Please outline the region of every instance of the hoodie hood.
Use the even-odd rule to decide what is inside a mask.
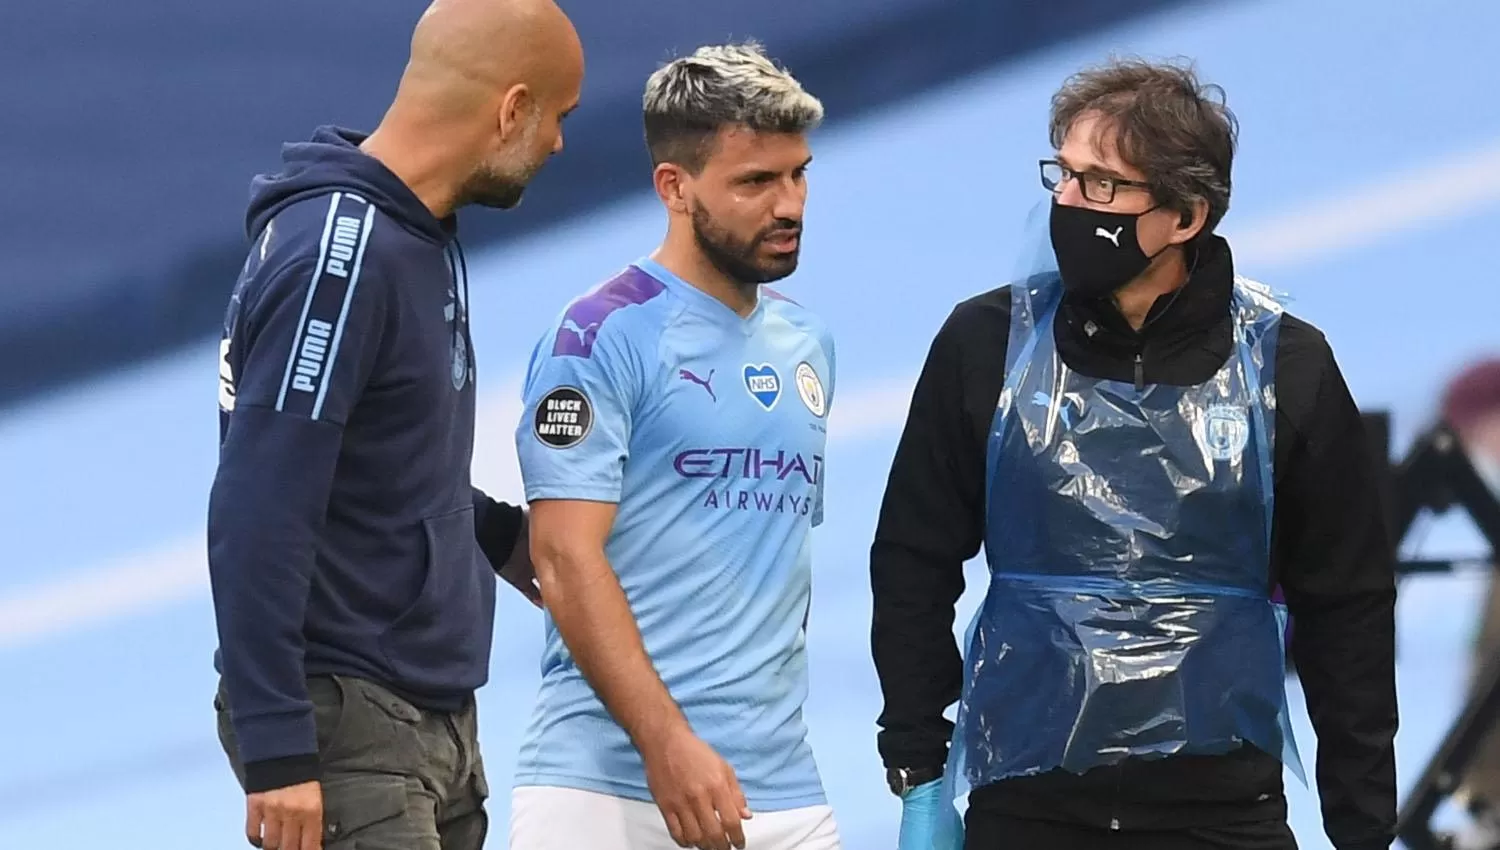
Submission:
[[[252,181],[246,220],[247,233],[252,242],[272,218],[287,206],[300,200],[337,191],[348,191],[361,195],[415,234],[439,245],[446,245],[456,233],[456,216],[438,220],[404,183],[382,163],[358,148],[368,134],[331,126],[318,127],[309,141],[284,144],[282,149],[283,169],[277,173],[257,175]]]

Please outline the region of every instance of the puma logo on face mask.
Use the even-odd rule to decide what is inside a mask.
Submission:
[[[1114,228],[1113,234],[1102,227],[1096,228],[1095,235],[1099,237],[1107,239],[1113,243],[1115,247],[1119,248],[1119,238],[1124,226]]]

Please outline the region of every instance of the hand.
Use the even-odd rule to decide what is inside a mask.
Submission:
[[[686,723],[678,723],[642,750],[648,786],[674,840],[680,847],[695,847],[701,850],[729,850],[729,846],[743,850],[745,842],[741,821],[752,816],[732,768],[710,747],[695,735]]]
[[[518,590],[534,605],[539,608],[543,607],[540,587],[530,555],[529,548],[528,517],[523,513],[521,525],[510,558],[497,571],[499,576]]]
[[[248,794],[246,836],[251,846],[265,850],[322,850],[323,806],[320,782],[312,781],[264,792]]]
[[[515,588],[537,608],[543,608],[543,603],[540,588],[534,569],[529,558],[518,551],[498,572],[499,576]]]
[[[944,805],[941,778],[917,786],[909,790],[902,799],[902,811],[898,836],[898,850],[959,850],[963,843],[963,825],[954,808]]]

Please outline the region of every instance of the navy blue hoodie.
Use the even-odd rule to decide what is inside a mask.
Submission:
[[[468,332],[467,283],[451,220],[439,221],[393,173],[358,148],[359,134],[322,127],[309,142],[285,145],[283,171],[254,179],[246,224],[252,247],[230,300],[220,351],[220,457],[209,503],[208,554],[219,641],[216,655],[249,792],[317,779],[317,736],[305,677],[332,672],[368,678],[429,709],[461,708],[487,679],[495,600],[495,575],[476,543],[476,523],[510,539],[484,549],[499,565],[513,544],[520,510],[491,502],[469,484],[475,408],[474,364]]]

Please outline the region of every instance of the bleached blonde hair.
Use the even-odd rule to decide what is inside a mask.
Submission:
[[[654,165],[669,161],[697,174],[711,154],[718,131],[739,125],[757,132],[806,133],[820,125],[824,116],[823,103],[806,91],[794,76],[774,63],[756,41],[700,47],[690,55],[673,60],[655,71],[648,79],[643,98],[643,112],[646,141]]]

